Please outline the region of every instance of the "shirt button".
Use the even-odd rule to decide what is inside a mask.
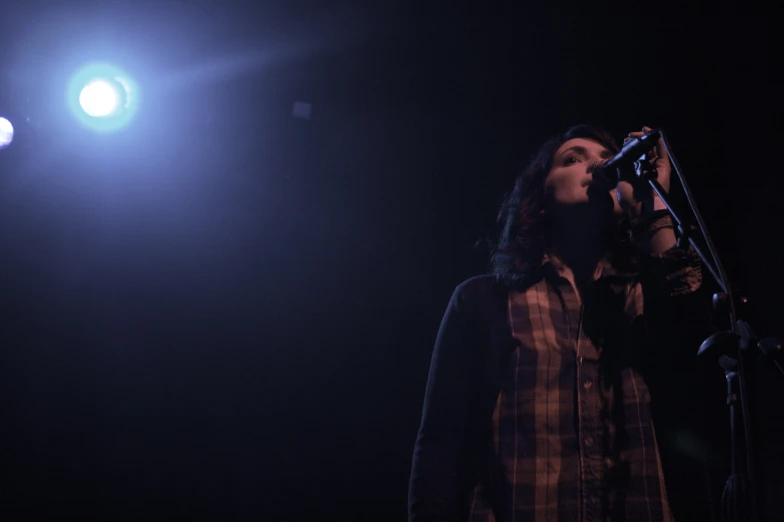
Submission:
[[[584,442],[585,446],[589,447],[593,445],[593,439],[590,437],[586,437],[584,440]]]
[[[585,380],[583,384],[585,390],[590,390],[592,386],[592,381],[590,380]]]
[[[606,458],[605,461],[607,468],[611,469],[613,468],[615,464],[614,460],[610,458]]]

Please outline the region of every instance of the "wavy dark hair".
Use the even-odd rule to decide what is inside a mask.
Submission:
[[[552,166],[555,153],[564,142],[576,138],[585,138],[599,143],[616,154],[620,149],[613,136],[603,128],[592,125],[583,124],[570,127],[549,139],[542,145],[529,164],[518,176],[512,190],[505,199],[498,213],[497,220],[501,229],[499,237],[490,259],[490,268],[492,273],[503,280],[510,281],[541,265],[545,251],[546,222],[541,213],[545,204],[545,180]]]

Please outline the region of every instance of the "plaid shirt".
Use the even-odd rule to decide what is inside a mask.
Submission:
[[[650,294],[676,296],[692,293],[702,284],[697,254],[673,248],[660,257],[647,256],[643,279],[633,274],[620,274],[607,262],[600,277],[580,299],[567,274],[547,259],[539,272],[523,279],[511,290],[491,276],[474,277],[456,288],[439,331],[430,370],[421,427],[416,442],[410,488],[410,522],[441,521],[502,522],[525,521],[672,521],[651,415],[651,396],[644,377],[647,358],[654,357],[643,310]]]

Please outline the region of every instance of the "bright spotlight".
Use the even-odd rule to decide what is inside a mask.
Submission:
[[[79,103],[81,107],[89,116],[96,117],[105,117],[110,115],[116,111],[118,107],[119,97],[118,93],[115,89],[109,82],[102,80],[96,80],[84,87],[81,92],[79,98]]]
[[[81,68],[71,76],[66,91],[66,100],[73,115],[84,125],[91,130],[104,133],[117,131],[129,124],[138,109],[139,101],[139,89],[133,80],[121,69],[106,63],[92,63]]]
[[[13,140],[14,130],[13,126],[9,120],[3,117],[0,117],[0,150],[7,148],[11,144]]]

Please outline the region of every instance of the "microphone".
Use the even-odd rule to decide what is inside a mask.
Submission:
[[[607,187],[608,190],[616,187],[619,181],[625,181],[634,182],[638,179],[633,169],[629,168],[644,154],[655,147],[656,142],[660,135],[659,129],[654,129],[638,137],[636,137],[625,143],[620,151],[614,156],[608,160],[599,164],[593,169],[592,176],[596,181]]]

